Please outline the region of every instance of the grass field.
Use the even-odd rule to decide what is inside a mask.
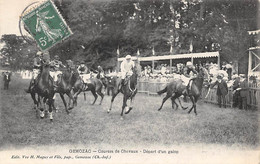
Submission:
[[[24,90],[28,86],[29,80],[23,80],[16,75],[12,79],[9,90],[3,90],[2,80],[0,83],[1,91],[1,141],[1,149],[10,148],[20,148],[37,146],[42,145],[66,145],[70,144],[77,145],[111,145],[115,146],[158,145],[162,145],[166,146],[171,145],[194,144],[215,144],[245,148],[255,149],[259,146],[258,131],[258,111],[248,111],[228,108],[224,109],[212,104],[207,104],[200,101],[197,106],[198,117],[193,112],[190,114],[183,110],[173,110],[169,99],[163,108],[160,112],[156,110],[160,105],[162,97],[158,96],[149,96],[142,94],[137,94],[133,110],[121,120],[120,116],[122,100],[122,95],[119,95],[115,100],[113,109],[109,114],[106,112],[109,107],[111,97],[106,95],[102,105],[90,105],[93,100],[91,93],[87,91],[87,101],[84,101],[82,93],[79,97],[78,105],[68,116],[64,109],[59,95],[55,104],[59,107],[59,112],[54,114],[54,121],[51,125],[49,118],[43,119],[36,118],[35,111],[32,109],[33,105],[30,95],[25,93]],[[187,106],[192,106],[184,103]]]

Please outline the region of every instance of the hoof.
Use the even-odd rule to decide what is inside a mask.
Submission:
[[[53,123],[53,119],[50,119],[50,122]]]
[[[181,108],[184,110],[185,110],[189,107],[183,107],[185,108]]]
[[[159,112],[161,109],[158,109]]]
[[[126,112],[125,110],[125,114],[128,114],[132,109],[132,107],[130,107]]]

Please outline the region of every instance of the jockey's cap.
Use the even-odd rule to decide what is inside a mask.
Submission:
[[[186,66],[192,66],[192,62],[188,61],[186,64]]]
[[[42,53],[43,52],[39,51],[35,54],[38,56],[42,55]]]
[[[80,64],[85,64],[85,62],[83,61],[81,61]]]
[[[60,57],[57,55],[55,55],[54,58],[57,59]]]
[[[131,59],[131,55],[127,55],[126,58],[127,59]]]

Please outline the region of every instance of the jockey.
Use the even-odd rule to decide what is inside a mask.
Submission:
[[[186,66],[183,70],[183,75],[181,75],[181,79],[183,80],[184,84],[186,87],[186,88],[183,93],[188,93],[187,91],[191,89],[192,83],[193,80],[196,74],[198,74],[198,73],[195,69],[195,68],[192,63],[193,62],[188,61],[186,64]],[[190,75],[191,71],[193,74],[193,76]],[[190,86],[188,89],[188,85]]]
[[[58,79],[58,78],[57,76],[63,72],[59,71],[62,69],[60,68],[65,68],[65,67],[60,60],[58,55],[55,55],[54,58],[55,59],[50,62],[51,69],[50,74],[52,77],[55,83]]]
[[[33,60],[33,74],[28,90],[25,91],[28,93],[30,93],[32,88],[33,88],[35,83],[36,83],[36,79],[40,73],[40,68],[42,65],[42,54],[44,54],[40,51],[39,50],[36,54],[34,59]]]
[[[104,77],[104,72],[103,68],[99,65],[97,69],[97,78],[100,79]]]
[[[82,60],[78,68],[77,69],[77,70],[80,75],[80,76],[82,79],[84,83],[89,83],[89,81],[91,77],[90,71],[89,70],[85,64],[84,60],[83,62]]]
[[[132,57],[129,55],[128,54],[125,58],[125,59],[121,64],[120,69],[121,67],[121,79],[122,77],[121,86],[122,86],[124,85],[126,76],[128,75],[132,75],[133,71],[132,73],[132,69],[135,65],[133,61],[132,62]]]
[[[81,61],[81,62],[78,68],[77,67],[77,72],[78,70],[79,74],[83,74],[86,73],[84,74],[89,73],[89,71],[87,67],[88,66],[86,66],[84,61]]]

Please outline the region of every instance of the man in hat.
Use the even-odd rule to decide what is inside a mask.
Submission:
[[[121,64],[120,68],[121,70],[121,76],[122,74],[121,79],[122,77],[121,86],[118,88],[122,89],[120,88],[125,84],[125,80],[126,76],[128,76],[132,75],[133,71],[132,73],[132,69],[133,69],[135,65],[133,61],[132,62],[132,57],[129,55],[127,55]]]
[[[240,91],[240,96],[242,100],[240,105],[240,109],[244,109],[247,110],[247,101],[249,96],[249,92],[248,87],[249,89],[248,83],[246,77],[246,75],[244,74],[240,74],[240,87],[238,88]]]
[[[233,81],[234,79],[233,84],[233,86],[232,84],[233,88],[233,106],[234,108],[238,107],[239,102],[241,98],[240,97],[240,92],[241,91],[237,90],[240,86],[240,77],[236,74],[232,76]]]
[[[32,78],[30,82],[29,88],[25,91],[28,93],[30,93],[36,82],[36,80],[38,76],[40,73],[40,68],[42,65],[42,54],[44,54],[40,51],[38,51],[35,56],[33,60],[33,74]]]
[[[218,104],[221,109],[222,102],[221,104],[222,100],[223,101],[223,105],[225,109],[226,107],[226,100],[225,98],[228,93],[228,89],[227,84],[223,79],[224,75],[220,73],[220,74],[217,75],[217,81],[211,85],[213,86],[209,87],[212,89],[216,84],[217,86],[217,93],[216,93],[218,97]]]

